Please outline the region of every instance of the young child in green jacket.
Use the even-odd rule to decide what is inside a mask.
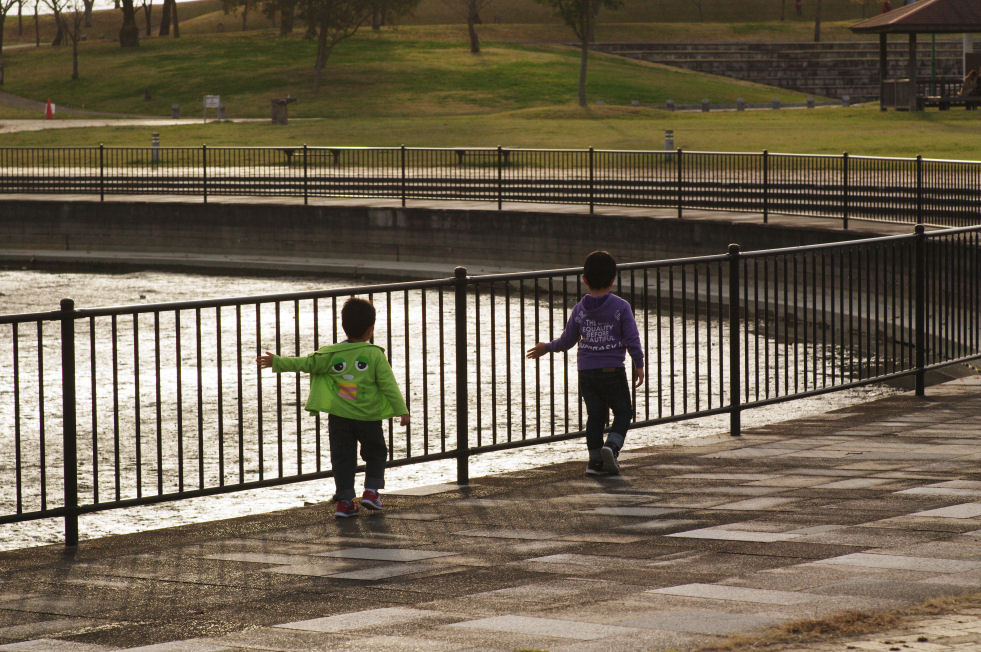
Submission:
[[[267,352],[256,359],[260,368],[271,368],[275,373],[300,372],[310,373],[310,393],[305,406],[310,413],[327,412],[331,461],[336,488],[336,518],[353,517],[360,511],[355,501],[354,484],[358,443],[366,465],[365,484],[361,505],[370,509],[383,510],[383,505],[378,491],[383,488],[387,450],[382,428],[382,420],[398,416],[403,427],[410,423],[408,410],[383,349],[370,343],[373,333],[376,313],[373,304],[363,299],[352,297],[346,301],[342,309],[342,327],[348,339],[343,342],[325,346],[305,357],[283,357]]]

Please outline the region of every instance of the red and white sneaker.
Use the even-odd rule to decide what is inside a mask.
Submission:
[[[380,496],[377,491],[370,489],[365,489],[362,496],[361,503],[363,506],[370,509],[379,511],[384,510],[384,507]]]
[[[342,500],[337,502],[335,510],[335,517],[340,518],[354,517],[359,513],[359,506],[352,500]]]

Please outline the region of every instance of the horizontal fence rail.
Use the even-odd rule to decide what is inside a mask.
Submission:
[[[558,336],[583,292],[579,268],[471,277],[461,267],[454,278],[265,296],[101,308],[78,308],[65,299],[58,310],[0,318],[0,524],[61,516],[65,520],[67,545],[78,543],[78,514],[329,477],[331,473],[324,421],[302,410],[310,381],[304,374],[260,374],[254,358],[265,350],[298,357],[340,339],[339,307],[348,296],[367,296],[378,309],[378,343],[385,348],[413,415],[410,428],[386,430],[390,466],[455,458],[459,482],[466,483],[471,455],[583,436],[585,413],[578,399],[575,354],[553,355],[535,362],[524,359],[527,348]],[[635,428],[728,413],[733,435],[738,435],[743,410],[913,375],[922,395],[925,370],[981,356],[981,226],[926,233],[920,225],[914,234],[766,251],[742,252],[734,244],[727,254],[621,265],[615,291],[632,304],[645,352],[645,384],[634,390]]]
[[[203,197],[236,196],[315,198],[348,197],[387,198],[404,204],[410,200],[464,200],[494,202],[502,209],[504,202],[673,208],[681,218],[685,209],[761,212],[766,220],[771,213],[812,216],[840,220],[844,228],[854,219],[949,227],[981,224],[981,162],[906,158],[758,153],[727,153],[674,151],[545,150],[501,148],[410,148],[304,147],[116,147],[0,148],[0,193],[117,195],[148,194]]]

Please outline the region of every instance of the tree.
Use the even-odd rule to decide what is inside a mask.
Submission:
[[[371,16],[375,8],[374,3],[368,3],[361,0],[309,0],[302,5],[302,17],[307,23],[309,30],[313,33],[317,43],[313,92],[318,93],[320,89],[322,72],[333,49],[340,42],[354,35],[357,31]]]
[[[817,0],[815,10],[815,17],[814,42],[820,42],[821,34],[821,24],[822,4],[822,0]]]
[[[142,0],[142,7],[144,12],[145,24],[145,34],[147,38],[150,38],[152,34],[151,32],[152,28],[151,18],[152,10],[152,0]]]
[[[17,4],[17,0],[0,0],[0,60],[2,60],[2,51],[3,43],[4,25],[8,14],[15,4]]]
[[[294,17],[296,12],[297,0],[266,0],[262,6],[262,13],[272,20],[274,25],[277,13],[280,17],[280,36],[285,36],[289,34],[293,31],[294,23]]]
[[[136,18],[134,0],[122,0],[122,6],[123,22],[119,34],[119,38],[121,47],[139,47],[139,30],[136,22]]]
[[[604,7],[614,10],[622,6],[622,0],[535,0],[539,3],[549,8],[571,28],[579,40],[581,52],[578,91],[579,106],[585,107],[587,103],[585,89],[588,55],[588,47],[594,38],[595,23],[600,10]]]
[[[490,5],[493,0],[447,0],[450,4],[459,5],[464,11],[466,15],[471,52],[475,54],[480,53],[480,43],[478,34],[476,30],[476,25],[482,24],[480,13]]]
[[[171,33],[171,26],[173,26],[173,37],[179,39],[180,35],[176,1],[174,0],[164,0],[162,8],[161,22],[158,34],[165,37]]]
[[[421,0],[369,0],[373,7],[372,14],[372,31],[378,31],[384,24],[390,24],[394,19],[403,17],[410,14],[418,5]]]
[[[242,31],[247,31],[247,19],[249,10],[256,7],[256,0],[222,0],[222,6],[225,14],[229,14],[237,8],[241,7],[242,15]]]
[[[68,37],[72,45],[72,71],[71,80],[79,80],[78,49],[85,13],[85,0],[45,0],[46,5],[51,9],[58,27],[59,34],[63,34]]]

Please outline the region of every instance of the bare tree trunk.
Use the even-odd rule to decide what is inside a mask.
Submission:
[[[35,31],[35,43],[36,47],[40,47],[39,29],[38,12],[38,8],[39,0],[35,0],[34,7],[34,15],[33,15]]]
[[[170,26],[171,20],[170,7],[174,0],[163,0],[160,26],[158,32],[158,36],[167,36],[170,32]]]
[[[70,34],[72,45],[72,80],[79,80],[78,49],[78,43],[80,39],[81,26],[84,19],[84,14],[79,14],[77,11],[72,14],[73,28]]]
[[[244,2],[242,10],[242,31],[246,31],[247,29],[248,2]]]
[[[180,34],[178,14],[177,4],[176,0],[171,0],[171,13],[173,32],[173,38],[179,38]]]
[[[120,43],[121,47],[138,47],[139,43],[139,30],[136,23],[134,3],[133,0],[122,0],[123,23],[119,35]]]
[[[375,7],[372,13],[372,31],[379,31],[381,27],[384,23],[384,17],[383,10],[379,7]]]
[[[4,26],[6,18],[6,14],[0,12],[0,55],[2,55],[3,42],[4,30]],[[0,61],[2,61],[2,56],[0,56]],[[2,80],[0,80],[0,83],[2,83]]]
[[[84,12],[84,23],[86,27],[91,27],[92,23],[92,15],[94,4],[94,0],[83,0]]]
[[[785,21],[786,9],[786,0],[781,0],[781,4],[780,19],[782,22]]]
[[[327,31],[328,27],[326,21],[321,19],[318,32],[317,51],[315,66],[315,72],[313,92],[315,94],[319,93],[322,74],[327,58]]]
[[[822,4],[822,0],[817,0],[816,4],[815,15],[815,19],[814,42],[820,42],[821,38],[821,22]]]
[[[480,46],[479,37],[476,28],[476,24],[483,24],[479,15],[478,0],[468,0],[468,29],[471,48],[471,52],[476,54],[480,52]]]
[[[18,36],[23,36],[23,0],[18,0]]]
[[[581,44],[581,53],[580,68],[578,86],[578,101],[580,107],[587,107],[586,92],[586,80],[587,72],[588,52],[589,38],[583,37]]]

